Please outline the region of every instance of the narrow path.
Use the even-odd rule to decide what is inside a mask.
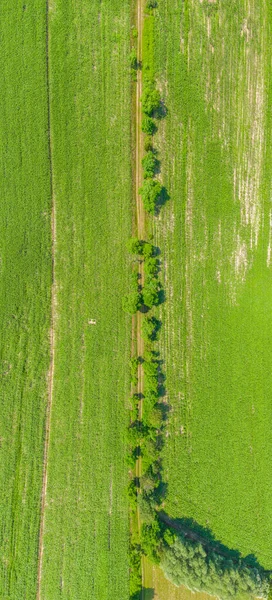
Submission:
[[[45,510],[47,489],[48,477],[48,454],[50,439],[50,430],[52,406],[54,380],[55,360],[55,333],[56,311],[56,293],[55,270],[56,227],[56,210],[53,186],[52,149],[51,124],[50,95],[49,54],[49,0],[46,0],[46,83],[47,87],[48,129],[48,150],[50,177],[51,215],[52,256],[52,271],[51,294],[51,315],[50,338],[50,362],[48,376],[48,395],[46,415],[43,464],[43,470],[41,500],[40,525],[39,538],[38,561],[37,588],[37,600],[41,599],[41,586],[43,557],[43,545],[45,518]]]
[[[140,67],[137,72],[136,97],[136,104],[135,108],[136,114],[136,172],[135,176],[136,182],[136,204],[137,226],[137,236],[140,240],[145,238],[145,212],[143,206],[142,199],[138,191],[142,184],[143,179],[142,174],[142,160],[144,152],[143,137],[141,128],[142,124],[142,113],[140,100],[142,95],[142,71]],[[138,35],[137,56],[138,62],[141,66],[142,60],[143,14],[143,0],[137,0],[137,25]],[[142,325],[142,314],[138,310],[136,318],[137,356],[143,358],[144,350],[144,345],[141,333]],[[142,419],[143,405],[142,397],[144,390],[143,367],[140,363],[138,369],[138,379],[137,392],[140,396],[139,409],[139,418]],[[142,472],[142,468],[141,457],[139,457],[136,466],[136,477],[140,479]],[[145,577],[144,576],[144,562],[142,559],[142,589],[141,598],[144,600]],[[139,266],[140,281],[142,286],[144,282],[144,276],[143,261]],[[140,525],[141,527],[139,509],[137,509],[137,513],[138,529],[140,533]]]

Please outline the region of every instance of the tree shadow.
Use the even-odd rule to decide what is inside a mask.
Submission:
[[[159,515],[162,522],[176,532],[180,534],[189,540],[200,543],[208,552],[217,554],[240,565],[241,564],[252,569],[256,569],[263,572],[271,573],[272,571],[265,570],[260,564],[253,553],[243,557],[239,550],[227,547],[221,541],[216,539],[211,529],[207,527],[204,527],[191,518],[176,518],[174,519],[168,516],[164,511],[160,511]]]
[[[168,113],[168,110],[163,100],[161,100],[159,106],[154,113],[155,118],[156,118],[159,120],[165,119]]]
[[[142,598],[145,600],[153,600],[155,595],[154,589],[148,588],[143,588],[142,591]]]
[[[155,214],[155,216],[158,216],[162,207],[166,204],[166,202],[170,200],[170,197],[165,187],[163,187],[159,196],[157,200]]]

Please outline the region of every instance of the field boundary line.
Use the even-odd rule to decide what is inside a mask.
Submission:
[[[48,374],[48,392],[45,425],[42,484],[41,499],[39,541],[38,556],[37,591],[36,599],[41,600],[41,583],[42,577],[43,555],[44,548],[43,544],[45,521],[45,511],[47,490],[48,478],[48,455],[50,439],[51,419],[54,381],[55,361],[55,334],[56,312],[56,289],[55,266],[56,232],[56,208],[53,184],[52,136],[51,134],[50,79],[49,41],[49,0],[46,0],[46,21],[45,26],[46,48],[46,78],[47,100],[47,120],[48,150],[50,181],[51,215],[51,233],[52,247],[51,245],[52,259],[51,300],[51,319],[49,340],[50,344],[50,362]]]

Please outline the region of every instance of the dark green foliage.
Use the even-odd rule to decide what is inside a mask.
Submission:
[[[129,450],[128,454],[126,456],[126,462],[129,467],[131,470],[135,468],[136,463],[138,456],[138,447],[136,447],[132,449],[134,450]]]
[[[157,8],[158,4],[157,0],[146,0],[146,9],[149,10]]]
[[[142,131],[148,135],[151,136],[155,133],[156,129],[156,125],[154,120],[150,117],[149,116],[145,116],[143,119],[142,124]]]
[[[137,238],[135,237],[133,237],[129,239],[126,245],[127,247],[127,249],[130,254],[141,255],[142,253],[143,245],[141,241]]]
[[[147,281],[143,289],[142,298],[143,298],[143,302],[147,307],[152,308],[152,306],[157,306],[159,303],[159,296],[160,286],[157,280],[150,280],[152,281]]]
[[[158,166],[158,161],[152,151],[149,151],[144,157],[142,160],[143,172],[144,179],[148,178],[152,178],[155,174],[156,170]]]
[[[216,595],[223,600],[228,600],[231,598],[253,598],[257,596],[267,597],[269,586],[269,581],[268,576],[264,571],[262,572],[256,568],[250,568],[241,560],[235,562],[223,556],[212,552],[208,552],[199,542],[186,538],[181,533],[173,539],[173,535],[171,535],[171,546],[167,543],[163,552],[161,564],[166,575],[176,586],[185,585],[193,590],[204,591],[212,595]]]
[[[138,65],[137,60],[137,52],[135,48],[133,47],[131,51],[129,59],[130,65],[132,69],[136,70]]]
[[[154,113],[155,111],[159,109],[160,105],[160,95],[159,91],[150,86],[146,87],[146,88],[143,93],[142,100],[142,107],[144,114],[145,114],[151,117]]]
[[[139,308],[141,304],[141,295],[136,290],[135,292],[131,292],[125,295],[122,300],[122,307],[124,311],[125,312],[131,314],[131,315],[136,313]]]
[[[142,196],[144,207],[147,212],[151,214],[155,214],[156,208],[160,195],[162,191],[162,186],[159,181],[151,179],[146,179],[143,184],[142,188],[140,188],[139,192]]]

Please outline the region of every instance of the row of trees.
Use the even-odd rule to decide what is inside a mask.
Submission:
[[[124,311],[132,315],[142,308],[143,310],[150,309],[154,306],[158,306],[162,297],[162,287],[158,278],[159,268],[159,260],[156,255],[156,248],[148,242],[138,240],[137,238],[131,238],[127,245],[128,251],[132,254],[137,256],[136,262],[133,269],[130,280],[131,291],[123,297],[122,304]],[[142,259],[144,262],[145,282],[143,286],[139,277],[138,268],[138,263]]]
[[[167,577],[176,585],[185,585],[193,591],[204,591],[223,600],[228,600],[232,598],[249,600],[258,597],[267,598],[269,591],[269,583],[270,579],[268,573],[263,570],[247,566],[243,560],[235,561],[205,549],[202,544],[191,539],[186,539],[183,534],[175,535],[167,529],[164,534],[164,542],[161,557],[161,565]]]

